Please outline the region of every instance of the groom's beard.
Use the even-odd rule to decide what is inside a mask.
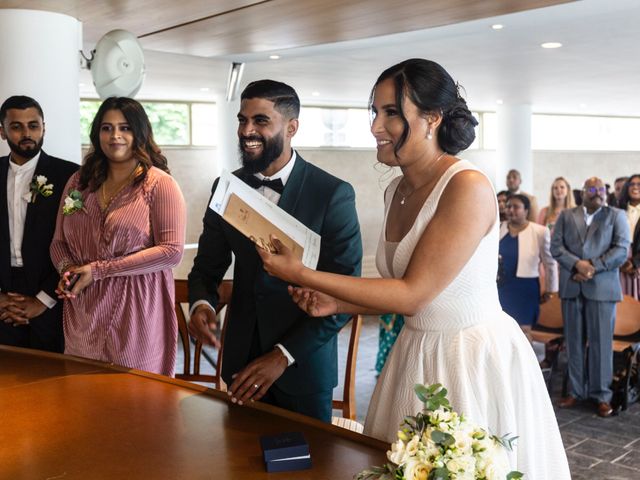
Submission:
[[[284,136],[282,132],[270,139],[266,139],[260,135],[242,136],[239,140],[239,150],[241,154],[243,167],[246,172],[252,174],[264,171],[282,154],[284,146]],[[262,153],[257,157],[243,148],[246,141],[258,141],[262,143]]]
[[[13,143],[7,138],[7,143],[11,151],[22,158],[31,159],[37,155],[40,151],[42,147],[44,139],[44,135],[38,142],[31,140],[22,140],[17,144]]]

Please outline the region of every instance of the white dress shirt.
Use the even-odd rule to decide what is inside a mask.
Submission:
[[[30,187],[40,155],[40,153],[22,165],[15,164],[10,157],[7,178],[7,201],[10,239],[10,258],[12,267],[23,267],[22,248],[22,244],[24,236],[24,228],[28,205],[31,201],[31,194]],[[41,290],[35,297],[50,309],[58,302]]]
[[[588,213],[587,209],[583,205],[584,216],[585,222],[588,228],[590,226],[593,220],[595,215],[600,211],[602,207],[599,208],[591,214]]]
[[[280,179],[284,187],[294,167],[297,155],[294,149],[292,156],[289,162],[281,169],[269,178],[260,173],[255,174],[256,177],[261,180],[275,180]],[[279,193],[264,185],[256,189],[259,193],[272,202],[277,204],[281,196]],[[280,349],[287,359],[288,367],[296,361],[284,346],[278,343],[274,346]],[[211,309],[215,311],[208,301],[204,300],[197,300],[192,306],[189,313],[192,314],[196,307],[202,304],[208,305]]]

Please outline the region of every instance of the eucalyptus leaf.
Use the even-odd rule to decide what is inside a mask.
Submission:
[[[442,467],[434,469],[429,473],[428,480],[448,480],[450,479],[450,475],[448,469],[445,467]]]

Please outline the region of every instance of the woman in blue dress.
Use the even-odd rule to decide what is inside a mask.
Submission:
[[[506,213],[507,221],[502,223],[500,232],[498,290],[500,302],[504,311],[510,315],[526,330],[536,323],[539,313],[539,304],[558,292],[558,277],[556,264],[550,253],[550,234],[547,228],[527,220],[530,204],[529,199],[523,195],[516,194],[510,196],[507,202]],[[540,264],[545,267],[545,292],[541,296],[539,278]]]

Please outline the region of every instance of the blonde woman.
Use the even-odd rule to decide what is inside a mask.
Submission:
[[[576,207],[569,182],[563,177],[557,177],[553,182],[551,188],[549,200],[549,205],[544,207],[540,212],[538,216],[537,223],[547,226],[552,232],[556,221],[560,214],[563,210]]]

